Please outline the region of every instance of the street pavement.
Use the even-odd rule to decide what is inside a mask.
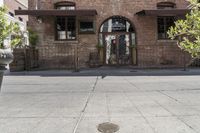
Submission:
[[[6,74],[3,81],[2,89],[0,95],[0,133],[100,133],[97,129],[99,124],[106,122],[110,122],[119,126],[119,131],[116,133],[200,133],[200,69],[184,71],[178,69],[172,70],[141,70],[119,69],[92,70],[83,70],[79,72],[63,71],[49,71],[23,72]]]

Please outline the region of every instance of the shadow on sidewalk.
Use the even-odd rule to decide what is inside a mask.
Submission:
[[[199,76],[200,74],[200,69],[190,69],[188,68],[185,72],[182,68],[178,69],[145,69],[119,68],[107,67],[109,68],[96,68],[86,69],[82,69],[78,72],[75,72],[71,70],[52,70],[36,71],[32,71],[14,72],[7,73],[4,75],[9,76],[34,76],[49,77],[70,76],[74,77],[95,76],[100,76],[103,78],[107,77],[108,76],[196,76],[194,75]]]

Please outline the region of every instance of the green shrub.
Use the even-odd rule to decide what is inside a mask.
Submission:
[[[35,47],[37,45],[39,37],[37,33],[30,28],[28,28],[29,36],[29,40],[30,46]]]

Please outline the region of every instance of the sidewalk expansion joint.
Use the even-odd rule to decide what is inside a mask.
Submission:
[[[94,84],[92,89],[89,93],[87,99],[83,108],[78,118],[78,120],[74,128],[72,133],[76,133],[79,125],[83,118],[85,111],[92,96],[96,88],[96,87],[99,77],[97,76]]]

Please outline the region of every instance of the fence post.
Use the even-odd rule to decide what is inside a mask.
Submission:
[[[183,51],[184,57],[184,71],[186,71],[186,56],[185,51]]]
[[[25,45],[24,50],[24,70],[27,70],[27,47]]]
[[[74,58],[75,62],[75,72],[79,72],[79,68],[78,63],[79,62],[78,55],[78,44],[75,45],[74,55],[75,59]]]
[[[29,47],[25,49],[25,69],[26,71],[30,71],[31,67],[31,49]]]

